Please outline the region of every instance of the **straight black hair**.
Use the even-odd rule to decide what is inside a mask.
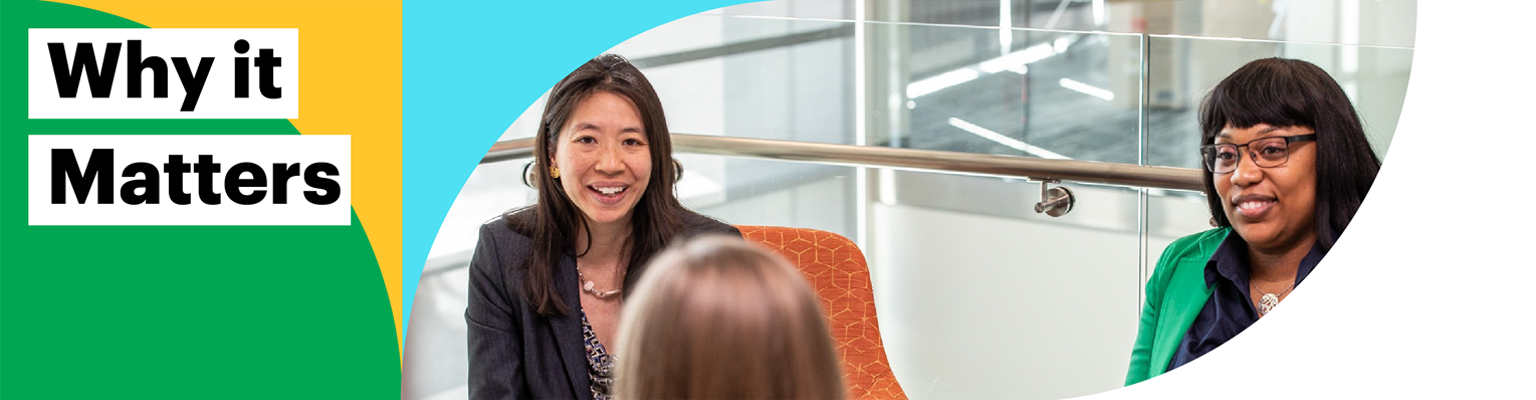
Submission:
[[[1317,135],[1315,228],[1322,251],[1327,252],[1343,232],[1362,203],[1380,169],[1380,162],[1367,139],[1356,110],[1341,87],[1324,70],[1307,61],[1279,58],[1266,58],[1249,62],[1224,79],[1204,98],[1199,113],[1202,145],[1211,145],[1223,127],[1248,128],[1262,123],[1279,127],[1302,126],[1312,128]],[[1217,226],[1231,226],[1215,188],[1213,173],[1205,171],[1203,181],[1211,213]]]
[[[675,196],[676,166],[673,162],[671,139],[658,94],[642,73],[624,57],[605,53],[585,63],[555,85],[550,94],[536,135],[538,145],[534,147],[534,179],[539,190],[537,204],[507,213],[503,218],[511,229],[530,238],[534,246],[525,269],[506,268],[506,282],[522,282],[522,296],[540,315],[551,316],[566,314],[570,307],[559,299],[553,276],[564,254],[583,255],[587,249],[574,249],[575,235],[585,227],[586,219],[549,171],[559,135],[579,104],[594,93],[607,92],[625,97],[633,103],[641,117],[651,156],[651,172],[647,187],[631,216],[631,232],[623,253],[627,259],[623,288],[634,287],[649,259],[663,250],[673,237],[679,235],[683,228],[682,215],[689,213]]]

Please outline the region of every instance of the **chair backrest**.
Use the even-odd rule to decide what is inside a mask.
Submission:
[[[850,399],[906,399],[905,395],[889,366],[880,335],[867,263],[860,249],[850,240],[834,233],[812,229],[766,226],[737,226],[746,240],[758,243],[774,250],[795,265],[808,279],[823,304],[834,339],[841,357]]]

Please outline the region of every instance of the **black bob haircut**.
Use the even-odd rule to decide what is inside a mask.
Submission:
[[[1317,135],[1315,228],[1321,249],[1326,253],[1343,232],[1361,205],[1380,168],[1380,163],[1366,137],[1356,110],[1342,89],[1324,70],[1307,61],[1279,58],[1266,58],[1253,61],[1241,67],[1217,84],[1202,102],[1199,113],[1202,145],[1210,145],[1225,126],[1248,128],[1262,123],[1278,127],[1303,126],[1312,128]],[[1203,173],[1203,183],[1212,216],[1217,226],[1231,227],[1215,188],[1213,174],[1208,170]]]

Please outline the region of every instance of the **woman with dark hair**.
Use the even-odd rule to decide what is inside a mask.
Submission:
[[[1188,363],[1219,346],[1267,314],[1301,282],[1338,240],[1370,189],[1381,164],[1367,140],[1356,111],[1339,85],[1321,68],[1301,60],[1269,58],[1248,63],[1220,82],[1206,97],[1199,111],[1205,190],[1216,229],[1178,239],[1166,247],[1146,288],[1146,298],[1126,384],[1135,384]]]
[[[539,192],[536,204],[507,213],[483,225],[471,264],[467,313],[470,397],[476,399],[523,398],[606,399],[611,391],[613,356],[623,350],[614,345],[623,300],[642,274],[648,261],[675,239],[703,233],[741,234],[733,227],[685,209],[675,196],[676,167],[672,160],[670,136],[658,95],[639,70],[619,55],[603,55],[588,61],[557,84],[551,91],[536,135],[534,180]]]
[[[692,240],[658,255],[625,310],[619,341],[628,351],[617,367],[616,397],[621,400],[658,399],[789,399],[841,400],[847,396],[838,355],[818,298],[802,274],[780,256],[759,245],[717,236]]]

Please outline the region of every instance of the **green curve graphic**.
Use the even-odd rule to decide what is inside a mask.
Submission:
[[[75,6],[36,1],[0,2],[0,398],[397,398],[401,378],[391,306],[371,246],[354,211],[351,226],[326,227],[122,226],[27,226],[27,136],[39,134],[300,134],[287,120],[28,120],[27,115],[27,28],[133,28],[145,26],[113,15]]]

